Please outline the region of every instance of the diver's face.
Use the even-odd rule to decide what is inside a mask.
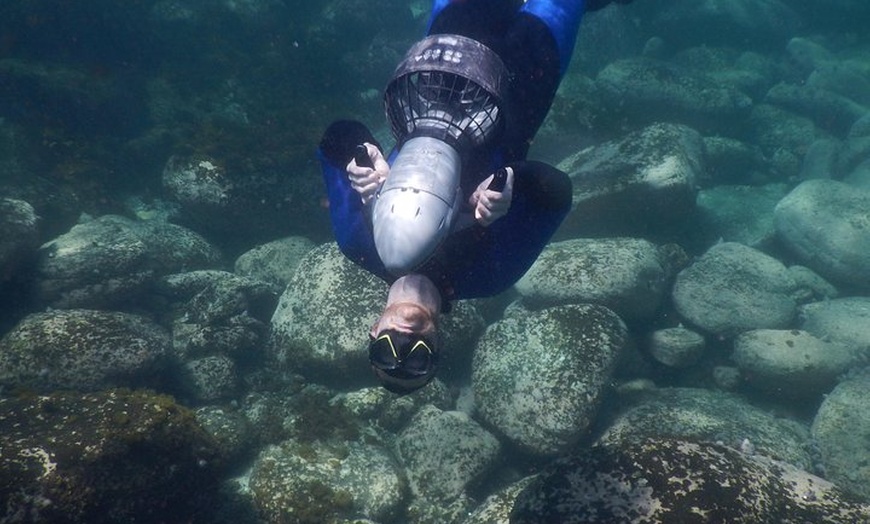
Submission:
[[[375,339],[383,330],[390,329],[405,333],[434,338],[436,331],[435,320],[425,307],[412,302],[398,302],[387,306],[381,316],[376,320],[371,329],[370,336]]]
[[[434,320],[428,310],[417,304],[406,302],[400,302],[389,305],[382,315],[373,325],[370,333],[369,358],[373,371],[384,387],[391,391],[402,394],[411,392],[424,386],[434,377],[437,366],[438,357],[437,350],[433,342],[436,333]]]

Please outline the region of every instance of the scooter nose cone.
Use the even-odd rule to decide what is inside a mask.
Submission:
[[[373,222],[373,231],[376,248],[383,264],[390,273],[399,276],[412,272],[425,262],[449,233],[451,207],[440,198],[428,192],[410,189],[395,189],[381,194],[374,211]]]

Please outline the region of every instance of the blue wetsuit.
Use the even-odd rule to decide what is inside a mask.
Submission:
[[[610,0],[530,0],[524,4],[518,0],[434,0],[427,34],[460,34],[479,41],[500,55],[511,75],[507,99],[506,124],[502,138],[490,147],[475,151],[463,165],[462,188],[467,196],[498,167],[509,166],[515,171],[512,202],[508,213],[488,227],[478,225],[450,234],[427,263],[416,272],[428,276],[440,290],[445,301],[494,295],[512,286],[534,262],[570,210],[572,191],[568,176],[549,165],[525,160],[530,143],[550,108],[557,88],[570,60],[579,25],[585,9],[604,6]],[[328,193],[331,218],[337,242],[346,256],[374,274],[390,282],[396,279],[387,272],[377,254],[367,211],[345,174],[355,146],[363,142],[377,143],[367,128],[356,121],[338,121],[326,131],[318,152]]]

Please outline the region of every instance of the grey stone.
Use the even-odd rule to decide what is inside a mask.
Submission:
[[[566,305],[510,316],[490,326],[481,338],[475,351],[472,380],[478,415],[488,424],[524,450],[537,455],[555,455],[568,449],[586,435],[597,414],[599,404],[615,369],[620,354],[627,343],[627,330],[621,320],[610,309],[595,305]]]
[[[855,187],[870,191],[870,161],[865,161],[860,164],[843,178],[843,182]]]
[[[713,81],[701,72],[672,63],[644,58],[631,58],[611,62],[595,77],[604,101],[617,116],[636,125],[645,125],[655,122],[676,122],[687,125],[706,133],[720,131],[725,132],[731,127],[745,120],[752,106],[752,99],[736,89]]]
[[[233,463],[252,455],[256,441],[255,434],[247,419],[241,412],[221,406],[212,405],[201,407],[195,410],[196,419],[199,424],[213,439],[215,444],[228,462]]]
[[[260,453],[252,469],[249,486],[255,503],[264,518],[271,522],[327,522],[361,516],[377,521],[389,521],[395,517],[407,495],[407,490],[403,485],[398,466],[383,447],[352,442],[342,444],[288,440],[277,446],[269,446]]]
[[[661,254],[657,246],[643,239],[623,238],[604,239],[576,239],[553,243],[547,246],[529,270],[515,285],[527,306],[540,308],[569,303],[597,303],[608,307],[625,319],[647,319],[656,314],[664,295],[666,284],[670,277],[665,256]]]
[[[251,277],[276,285],[282,292],[290,281],[302,257],[316,246],[312,241],[304,237],[295,236],[284,238],[263,244],[248,251],[239,256],[234,265],[234,272],[240,275]]]
[[[866,445],[870,435],[870,404],[867,400],[870,389],[870,376],[866,371],[841,382],[827,395],[819,408],[812,425],[812,435],[816,442],[821,455],[821,460],[828,479],[866,499],[870,498],[870,448]]]
[[[221,355],[204,357],[188,361],[184,366],[185,384],[186,388],[196,401],[207,402],[223,399],[230,399],[236,395],[238,386],[238,377],[234,361],[228,357]]]
[[[0,229],[3,233],[0,237],[0,284],[10,279],[36,251],[39,242],[38,217],[32,206],[25,201],[7,198],[0,198]]]
[[[828,138],[826,134],[818,129],[811,119],[785,108],[765,103],[758,103],[752,109],[748,124],[748,139],[760,149],[766,158],[771,177],[776,181],[783,181],[791,179],[799,175],[805,154],[809,147],[819,139]]]
[[[683,368],[693,365],[703,356],[706,345],[703,335],[683,327],[676,327],[657,330],[651,333],[649,339],[649,352],[659,362],[673,368]]]
[[[735,339],[732,358],[750,385],[775,397],[786,399],[797,399],[816,398],[831,390],[840,376],[856,363],[855,355],[842,344],[824,341],[803,330],[753,330],[741,334]]]
[[[806,85],[798,85],[786,83],[779,83],[770,89],[765,98],[766,103],[778,106],[810,119],[820,128],[839,136],[844,136],[855,122],[867,112],[868,108],[827,89]]]
[[[434,406],[423,406],[410,422],[407,428],[398,435],[394,445],[398,459],[404,465],[413,495],[438,503],[448,503],[465,493],[471,485],[480,481],[495,464],[502,447],[496,438],[466,414],[458,411],[443,411]]]
[[[143,317],[122,313],[87,310],[56,310],[51,312],[28,315],[0,341],[0,384],[42,391],[69,389],[93,391],[115,387],[149,386],[159,388],[162,383],[160,372],[166,368],[171,348],[170,338],[162,328]]]
[[[870,287],[870,213],[870,190],[856,188],[834,180],[810,180],[802,183],[780,201],[775,210],[775,224],[779,238],[802,263],[833,281],[866,289]]]
[[[696,202],[700,215],[709,231],[708,235],[715,239],[740,243],[757,249],[769,245],[775,237],[774,216],[774,208],[781,198],[787,194],[787,187],[783,184],[770,184],[762,186],[719,186],[699,191]]]
[[[657,225],[685,218],[694,208],[696,185],[704,169],[703,142],[699,133],[687,127],[671,124],[655,124],[616,140],[583,150],[563,160],[557,167],[571,176],[574,190],[573,199],[574,208],[562,225],[562,232],[573,237],[594,233],[598,236],[642,236]]]
[[[768,255],[741,244],[727,242],[713,246],[693,264],[678,274],[673,289],[674,305],[681,316],[705,331],[716,335],[731,336],[750,329],[788,327],[795,317],[796,307],[794,296],[797,285],[782,264]]]
[[[705,169],[698,182],[701,187],[713,189],[718,185],[747,183],[757,177],[759,173],[769,170],[768,164],[758,147],[733,138],[720,136],[704,136],[705,160]]]
[[[688,388],[667,388],[647,392],[618,413],[599,439],[600,444],[621,446],[646,439],[682,439],[718,442],[737,450],[751,446],[759,454],[791,463],[803,468],[812,468],[812,459],[802,446],[809,437],[808,429],[796,422],[774,416],[750,404],[737,395],[730,393]]]
[[[199,235],[180,226],[157,222],[131,220],[120,216],[106,215],[75,226],[67,233],[47,243],[40,248],[37,266],[37,291],[42,302],[56,308],[102,308],[133,303],[144,294],[148,285],[157,277],[180,271],[218,266],[221,259],[220,253]]]
[[[870,297],[845,297],[831,300],[825,300],[804,305],[799,310],[800,327],[822,340],[836,342],[846,347],[858,361],[870,358]]]
[[[335,243],[327,243],[310,250],[301,261],[292,280],[281,297],[271,321],[271,332],[268,350],[282,365],[301,372],[311,378],[345,388],[372,380],[366,350],[370,328],[381,313],[387,297],[388,285],[343,256]],[[461,354],[472,347],[483,326],[483,321],[469,303],[456,308],[440,327],[443,344],[440,362],[446,368],[451,362],[451,351],[457,351],[457,359],[469,358]]]
[[[779,51],[786,41],[798,28],[800,20],[796,13],[784,2],[777,0],[678,0],[667,4],[655,16],[655,26],[667,40],[676,46],[732,46],[737,42],[743,47],[766,50],[771,49]]]
[[[14,398],[0,398],[0,472],[0,498],[3,502],[2,520],[9,522],[51,523],[66,522],[110,523],[149,520],[172,522],[202,519],[214,523],[210,509],[217,499],[216,489],[224,459],[212,440],[196,423],[191,412],[168,397],[148,392],[120,389],[91,393],[57,392],[46,395],[19,395]]]
[[[763,522],[797,524],[813,522],[830,524],[865,522],[870,518],[870,508],[827,481],[787,464],[745,454],[717,444],[679,440],[649,440],[622,446],[600,446],[557,460],[538,476],[517,498],[510,520],[514,524],[578,524],[590,522],[654,523],[699,522],[758,523]]]
[[[800,180],[806,180],[820,178],[836,178],[838,174],[838,157],[842,146],[840,142],[836,140],[827,138],[823,138],[815,141],[810,144],[804,156],[800,172],[798,176]]]
[[[798,288],[797,298],[799,303],[804,303],[822,300],[829,300],[837,297],[839,293],[836,287],[829,283],[822,277],[812,270],[804,266],[796,265],[788,266],[788,271],[797,284]]]
[[[531,476],[524,478],[505,487],[490,495],[465,519],[461,521],[461,524],[508,524],[511,511],[512,510],[516,499],[520,492],[528,486],[536,477]]]

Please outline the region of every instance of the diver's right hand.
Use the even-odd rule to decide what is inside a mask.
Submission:
[[[363,204],[369,203],[374,197],[381,185],[386,179],[389,174],[390,168],[386,160],[380,150],[373,144],[367,142],[363,144],[366,148],[369,157],[374,168],[358,166],[355,159],[352,159],[346,169],[352,188],[360,194]]]

